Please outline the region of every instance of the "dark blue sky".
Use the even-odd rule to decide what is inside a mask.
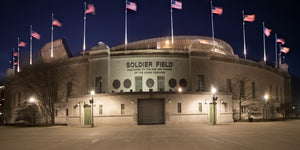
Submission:
[[[233,47],[235,53],[243,58],[242,10],[245,10],[245,14],[256,14],[256,21],[253,23],[246,23],[247,58],[258,61],[263,60],[262,25],[263,20],[266,26],[273,30],[271,36],[266,39],[268,64],[273,64],[275,60],[274,53],[274,34],[275,32],[286,41],[286,46],[290,48],[290,52],[286,56],[286,60],[289,66],[289,72],[293,75],[300,77],[299,60],[300,53],[298,49],[299,23],[299,13],[300,7],[295,0],[214,0],[214,5],[223,7],[224,11],[223,16],[214,16],[215,37],[223,40],[227,42]],[[73,55],[77,57],[82,49],[83,29],[83,0],[12,0],[1,2],[0,9],[1,23],[0,27],[1,39],[0,59],[1,63],[0,72],[0,79],[4,78],[12,56],[12,49],[17,47],[17,37],[20,36],[21,40],[27,42],[27,47],[20,50],[29,54],[29,45],[30,29],[29,25],[33,25],[33,30],[37,32],[41,35],[41,40],[33,39],[33,50],[36,54],[46,43],[50,41],[51,29],[51,13],[55,12],[55,18],[64,24],[62,28],[56,27],[54,33],[54,39],[65,38]],[[86,39],[87,49],[97,45],[97,42],[102,41],[112,47],[124,43],[124,10],[125,0],[87,0],[88,3],[94,3],[96,10],[96,16],[89,14],[87,17],[87,35]],[[150,38],[166,36],[170,36],[170,0],[131,0],[137,3],[138,7],[138,12],[128,11],[128,42]],[[210,4],[209,0],[182,0],[183,6],[183,10],[173,10],[174,26],[174,35],[192,35],[211,36]]]

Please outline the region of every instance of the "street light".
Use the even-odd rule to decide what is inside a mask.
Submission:
[[[213,95],[213,125],[216,125],[216,114],[215,109],[217,98],[215,95],[215,94],[217,91],[217,89],[213,87],[212,86],[211,92]]]
[[[92,97],[92,99],[90,101],[92,109],[91,107],[92,114],[91,117],[91,127],[94,127],[94,123],[93,114],[93,106],[94,102],[92,101],[94,101],[93,97],[95,93],[96,92],[92,90],[90,93]]]
[[[269,98],[269,95],[267,94],[265,94],[264,97],[266,105],[266,121],[267,119],[267,112],[268,102],[267,102]]]

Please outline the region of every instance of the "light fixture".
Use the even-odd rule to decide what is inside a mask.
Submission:
[[[208,102],[207,98],[205,101],[205,104],[209,103]]]
[[[136,103],[135,102],[132,98],[131,103],[132,104]]]
[[[266,95],[265,93],[264,98],[266,101],[269,99],[269,95],[267,94]]]
[[[93,96],[95,93],[95,91],[93,90],[89,93]]]
[[[167,45],[171,42],[168,40],[166,40],[165,43]]]
[[[182,92],[182,88],[180,86],[178,89],[178,92],[182,93],[180,92]]]
[[[34,103],[35,101],[36,100],[32,97],[29,99],[30,103]]]
[[[213,87],[212,86],[211,93],[215,94],[217,91],[217,89]]]
[[[168,99],[168,103],[171,103],[171,99]]]

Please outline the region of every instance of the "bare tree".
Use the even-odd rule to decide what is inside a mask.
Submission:
[[[246,75],[240,75],[240,74],[231,79],[233,80],[232,84],[232,88],[231,90],[233,98],[233,105],[234,120],[240,120],[244,117],[242,117],[242,111],[244,107],[246,109],[244,110],[247,115],[248,119],[253,116],[257,117],[261,115],[261,114],[257,112],[260,112],[261,108],[261,102],[262,101],[257,98],[256,91],[255,82],[252,81],[247,78]]]
[[[288,119],[287,118],[292,116],[293,114],[293,108],[291,107],[293,107],[291,103],[285,102],[287,103],[281,103],[280,106],[280,110],[282,115],[284,119]]]
[[[67,100],[66,95],[66,84],[72,80],[72,75],[67,68],[65,63],[61,62],[56,62],[48,63],[40,62],[30,66],[29,66],[16,75],[16,83],[24,89],[25,89],[30,93],[34,95],[45,112],[45,118],[49,117],[51,121],[51,125],[55,123],[56,108],[62,107],[66,105]]]
[[[30,104],[24,103],[24,105],[19,109],[18,109],[16,113],[17,113],[17,117],[15,119],[16,122],[20,121],[24,121],[22,122],[26,124],[34,125],[38,122],[39,122],[40,118],[41,120],[43,116],[42,114],[39,110],[39,109],[38,105],[34,104]]]

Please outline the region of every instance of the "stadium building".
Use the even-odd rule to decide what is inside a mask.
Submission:
[[[263,63],[239,58],[229,44],[219,39],[213,41],[211,37],[197,36],[175,36],[173,45],[169,37],[147,39],[113,47],[109,47],[101,42],[90,50],[73,58],[64,39],[54,41],[54,58],[50,58],[50,42],[41,49],[41,55],[44,62],[64,60],[73,72],[73,80],[66,85],[67,95],[67,104],[62,108],[56,108],[55,123],[77,126],[123,125],[158,124],[192,124],[211,123],[215,120],[217,124],[231,122],[236,120],[252,118],[257,119],[274,119],[282,117],[280,105],[290,101],[290,77],[286,69],[269,66]],[[15,122],[16,112],[20,106],[29,99],[30,95],[24,91],[14,90],[9,90],[12,112],[11,122]],[[212,88],[216,89],[215,93],[210,92]],[[269,95],[268,99],[263,97]],[[95,94],[91,95],[92,90]]]

